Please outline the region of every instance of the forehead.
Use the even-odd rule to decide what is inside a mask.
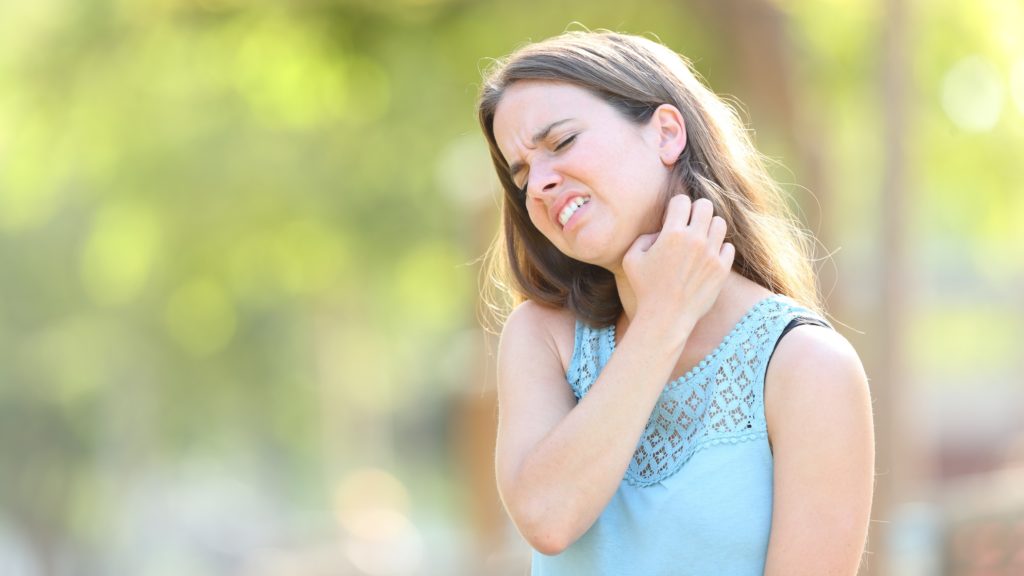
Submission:
[[[541,130],[552,123],[569,118],[580,120],[596,119],[614,110],[609,105],[589,91],[567,83],[531,80],[516,82],[506,89],[495,110],[493,129],[496,141],[506,157],[514,149],[520,147],[532,147],[532,138]]]

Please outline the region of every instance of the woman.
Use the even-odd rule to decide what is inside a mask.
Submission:
[[[504,193],[501,245],[495,253],[496,281],[521,302],[504,322],[498,356],[499,426],[496,453],[497,482],[506,511],[533,549],[533,575],[793,575],[856,574],[864,548],[872,495],[873,441],[869,393],[861,362],[852,347],[822,319],[805,242],[785,211],[785,203],[733,111],[702,85],[682,58],[652,40],[606,32],[572,32],[521,48],[489,71],[480,93],[479,116]]]

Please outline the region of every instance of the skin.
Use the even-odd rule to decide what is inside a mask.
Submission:
[[[748,309],[771,292],[730,270],[735,249],[724,241],[725,225],[705,199],[692,202],[684,195],[674,197],[663,211],[661,195],[673,164],[687,144],[683,120],[677,108],[663,104],[646,124],[636,126],[591,93],[565,83],[529,81],[510,86],[496,109],[494,135],[504,158],[518,170],[512,176],[526,191],[525,201],[533,224],[564,254],[612,271],[625,310],[617,325],[620,343],[586,397],[577,403],[564,376],[573,349],[573,314],[527,302],[515,309],[504,326],[498,356],[499,426],[496,453],[497,484],[506,510],[526,540],[541,553],[557,554],[577,540],[594,523],[617,489],[664,384],[684,374],[712,351]],[[863,551],[871,503],[874,453],[869,393],[861,362],[847,341],[830,329],[802,325],[780,340],[765,379],[765,410],[774,459],[773,519],[765,574],[855,574]],[[589,199],[563,227],[556,217],[566,201],[579,195]]]

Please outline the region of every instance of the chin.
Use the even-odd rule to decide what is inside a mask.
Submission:
[[[616,270],[621,268],[622,260],[625,254],[625,250],[617,254],[608,252],[607,247],[601,247],[604,249],[592,251],[579,251],[567,255],[575,260],[605,269],[614,273]]]
[[[621,267],[622,260],[632,243],[632,239],[624,243],[617,234],[613,236],[597,229],[589,228],[584,228],[579,230],[572,239],[564,238],[557,244],[553,243],[560,252],[572,259],[613,271]]]

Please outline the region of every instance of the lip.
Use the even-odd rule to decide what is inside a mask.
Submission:
[[[567,204],[574,199],[578,197],[586,197],[586,194],[579,192],[569,192],[550,206],[549,211],[549,215],[551,219],[560,229],[564,228],[558,219],[558,216]]]

